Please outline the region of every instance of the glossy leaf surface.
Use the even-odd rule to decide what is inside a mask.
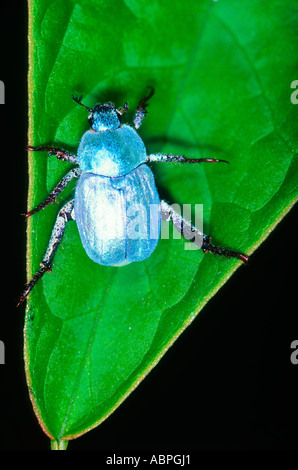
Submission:
[[[92,106],[97,102],[114,101],[118,107],[129,100],[130,112],[126,119],[132,119],[134,109],[150,84],[156,88],[140,133],[149,152],[179,153],[192,157],[212,157],[226,159],[230,164],[205,164],[194,166],[164,163],[151,165],[161,196],[171,203],[204,205],[204,231],[211,234],[214,242],[250,254],[266,237],[297,199],[297,124],[290,86],[297,70],[297,10],[291,2],[247,0],[240,3],[233,0],[189,2],[117,0],[113,2],[98,0],[41,0],[30,3],[29,140],[31,145],[53,144],[75,153],[81,136],[88,127],[86,111],[71,100],[72,93],[82,94],[87,105]],[[52,274],[46,274],[34,289],[28,303],[25,327],[25,359],[28,382],[35,411],[45,432],[56,441],[76,437],[98,424],[112,412],[139,383],[206,303],[241,263],[188,249],[186,240],[162,239],[150,259],[120,268],[108,268],[93,263],[83,250],[75,223],[70,222],[55,258]],[[28,204],[30,209],[40,203],[70,166],[40,152],[29,154],[30,183]],[[73,193],[73,185],[54,205],[32,216],[28,224],[28,277],[37,270],[50,236],[58,208]]]

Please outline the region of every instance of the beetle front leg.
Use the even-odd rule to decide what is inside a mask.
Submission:
[[[46,272],[51,272],[53,259],[56,251],[61,241],[64,234],[66,223],[70,220],[74,219],[73,211],[74,205],[74,200],[71,200],[62,207],[58,214],[52,233],[47,249],[42,260],[40,264],[40,268],[26,285],[24,290],[18,301],[18,306],[23,303],[23,302],[29,294],[39,279],[41,279]]]
[[[78,164],[78,161],[76,156],[62,149],[58,149],[58,148],[39,146],[41,147],[26,146],[29,151],[47,151],[49,152],[49,156],[55,155],[59,160],[66,161],[74,164]]]
[[[152,87],[147,87],[151,89],[151,91],[148,96],[142,99],[139,104],[136,110],[134,119],[133,121],[135,129],[138,129],[141,125],[148,111],[147,112],[146,108],[148,105],[148,100],[153,96],[154,92],[154,88]]]
[[[163,154],[160,153],[156,154],[152,154],[147,157],[147,162],[169,162],[190,163],[200,163],[207,162],[211,163],[220,162],[229,163],[228,161],[219,159],[211,158],[204,158],[194,159],[188,158],[182,155],[167,154]]]
[[[27,218],[33,214],[44,208],[49,204],[53,203],[56,199],[58,195],[62,192],[73,178],[79,178],[82,172],[80,168],[79,167],[71,169],[65,176],[64,176],[53,190],[47,197],[47,198],[36,207],[30,211],[26,214],[25,213],[26,218]]]
[[[211,237],[206,235],[201,232],[188,221],[186,220],[172,208],[169,204],[164,201],[161,201],[161,212],[163,220],[171,220],[176,229],[189,240],[191,241],[201,248],[204,253],[209,252],[219,255],[222,255],[228,258],[233,257],[238,259],[246,263],[249,259],[247,255],[211,244]]]

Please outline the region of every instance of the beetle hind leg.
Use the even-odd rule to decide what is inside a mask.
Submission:
[[[209,236],[204,235],[203,237],[202,250],[204,253],[209,252],[218,255],[224,256],[228,258],[229,258],[233,257],[238,259],[245,263],[247,263],[249,259],[249,257],[239,252],[237,252],[218,246],[216,246],[210,243],[211,241],[211,237]]]
[[[19,299],[17,306],[21,305],[27,297],[39,279],[41,279],[46,272],[51,272],[53,259],[56,251],[63,237],[65,229],[66,223],[70,220],[74,220],[74,198],[72,200],[66,203],[61,209],[58,214],[47,249],[41,262],[39,270],[34,274],[30,281],[26,284],[23,292]]]
[[[201,232],[189,222],[186,220],[179,214],[168,204],[164,201],[161,201],[161,208],[162,218],[165,220],[171,220],[176,229],[189,240],[196,244],[204,253],[209,252],[218,255],[224,256],[228,258],[234,257],[240,260],[245,263],[247,263],[249,258],[248,256],[239,252],[233,251],[223,247],[218,246],[211,244],[211,237],[206,235]]]

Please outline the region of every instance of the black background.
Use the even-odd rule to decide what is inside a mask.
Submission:
[[[253,256],[249,265],[241,268],[209,303],[151,373],[122,405],[99,427],[69,444],[69,449],[96,450],[107,452],[130,451],[130,455],[137,455],[138,450],[188,452],[205,449],[298,449],[297,381],[298,367],[290,362],[291,342],[298,339],[297,316],[297,223],[298,209],[296,205]],[[30,403],[24,377],[22,354],[23,340],[22,335],[24,307],[16,308],[16,300],[25,281],[25,221],[21,214],[26,211],[27,169],[27,156],[25,147],[27,143],[27,20],[26,1],[2,9],[1,48],[1,79],[5,84],[5,105],[0,106],[1,118],[1,215],[2,250],[1,263],[3,277],[1,288],[0,339],[5,342],[6,364],[0,366],[0,450],[49,450],[49,441],[39,427]]]

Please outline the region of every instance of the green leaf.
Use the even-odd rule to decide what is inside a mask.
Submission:
[[[128,100],[132,111],[151,84],[156,90],[140,133],[149,152],[181,153],[191,157],[214,157],[227,159],[231,164],[189,166],[163,163],[152,165],[161,195],[171,203],[204,205],[204,232],[212,234],[214,242],[251,254],[268,235],[297,199],[298,176],[295,107],[290,101],[291,87],[297,68],[297,8],[290,2],[246,0],[240,3],[233,0],[186,2],[131,0],[107,2],[100,0],[42,0],[29,3],[29,23],[30,61],[29,80],[30,118],[29,141],[31,145],[54,144],[75,153],[81,136],[88,127],[86,111],[71,100],[71,93],[82,94],[87,105],[112,100],[119,106]],[[32,291],[27,307],[25,325],[25,358],[27,379],[34,410],[44,431],[55,441],[52,448],[63,448],[62,441],[77,437],[100,423],[117,407],[148,373],[207,302],[242,263],[187,249],[185,239],[161,239],[156,250],[148,260],[118,268],[103,267],[92,262],[83,250],[75,223],[70,221],[54,260],[53,273],[45,275]],[[70,166],[45,154],[32,152],[29,156],[30,182],[28,206],[30,210],[42,201]],[[48,242],[59,205],[73,192],[73,186],[59,198],[59,202],[32,216],[28,224],[28,278],[37,270]]]

